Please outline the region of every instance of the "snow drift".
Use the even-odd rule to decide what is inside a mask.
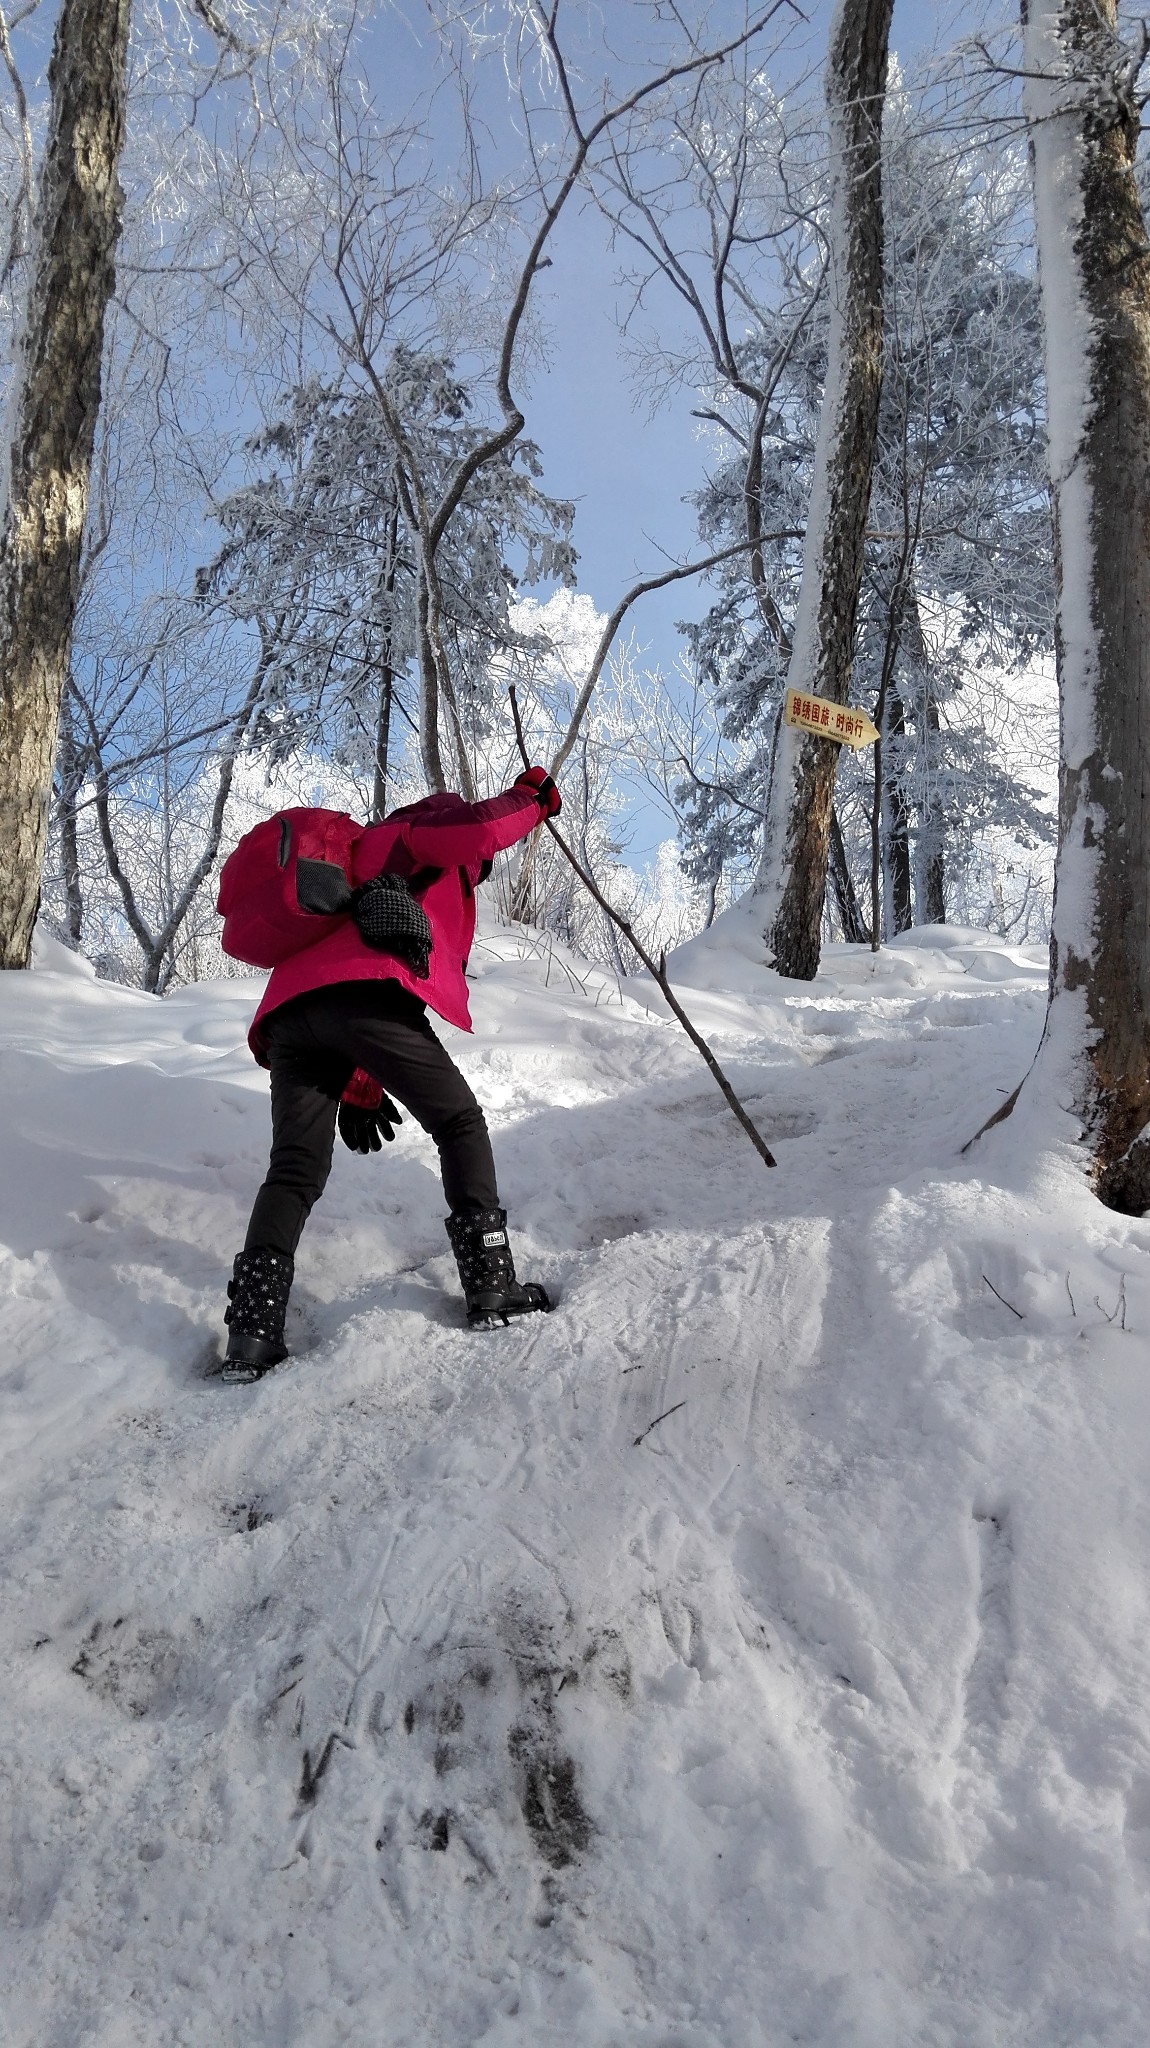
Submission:
[[[407,2048],[741,2048],[1141,2044],[1150,1928],[1150,1391],[1150,1225],[1102,1210],[1067,1162],[1003,1128],[964,1157],[959,1147],[1026,1069],[1041,1029],[1046,961],[974,933],[930,928],[881,953],[831,947],[816,983],[786,984],[757,966],[751,925],[735,910],[672,963],[684,994],[781,1162],[766,1172],[660,1003],[541,943],[490,932],[475,956],[475,1039],[445,1033],[488,1108],[520,1265],[560,1293],[555,1314],[493,1336],[465,1331],[429,1146],[408,1120],[385,1159],[341,1157],[301,1246],[287,1365],[257,1388],[225,1391],[206,1372],[220,1348],[222,1290],[266,1156],[266,1083],[243,1044],[258,985],[231,981],[155,999],[101,983],[61,948],[0,982],[0,1243],[6,1824],[0,1850],[4,2040],[37,2048],[219,2043]]]

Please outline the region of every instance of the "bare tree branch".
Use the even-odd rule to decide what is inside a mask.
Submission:
[[[553,759],[551,773],[556,776],[574,747],[583,718],[621,623],[631,606],[642,596],[678,581],[703,573],[725,561],[746,553],[748,549],[766,540],[803,539],[802,531],[788,530],[737,543],[691,563],[678,565],[634,585],[619,602],[610,616],[573,709],[566,733]]]
[[[590,872],[579,860],[552,820],[547,818],[547,829],[582,882],[611,921],[624,935],[659,987],[673,1013],[707,1064],[729,1107],[765,1165],[773,1168],[777,1163],[739,1099],[706,1041],[690,1020],[670,985],[665,972],[665,957],[656,963],[636,935],[630,922],[618,913],[603,894]],[[509,696],[519,750],[525,767],[531,766],[524,739],[514,684],[509,686]]]

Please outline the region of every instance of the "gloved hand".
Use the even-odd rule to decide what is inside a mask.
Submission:
[[[513,787],[530,789],[539,803],[543,816],[549,818],[557,816],[562,808],[562,801],[558,788],[546,769],[540,766],[533,766],[520,773]]]
[[[373,949],[391,953],[406,963],[419,979],[427,978],[434,934],[423,906],[412,894],[406,880],[398,876],[380,875],[369,880],[356,889],[351,898],[351,910],[360,938]]]
[[[340,1137],[348,1148],[364,1155],[381,1150],[381,1140],[391,1142],[395,1134],[394,1128],[403,1121],[399,1110],[385,1093],[381,1093],[379,1105],[371,1109],[357,1103],[341,1099],[337,1118]]]

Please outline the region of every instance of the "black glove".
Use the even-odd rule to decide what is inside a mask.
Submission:
[[[348,1148],[364,1155],[381,1150],[381,1139],[391,1143],[394,1137],[394,1127],[403,1121],[399,1110],[387,1095],[383,1094],[380,1104],[373,1109],[341,1101],[338,1112],[338,1127],[340,1136]]]
[[[421,903],[412,895],[407,880],[398,876],[380,875],[361,885],[351,898],[351,911],[361,939],[373,949],[389,953],[404,961],[420,980],[428,976],[433,935],[431,926]]]

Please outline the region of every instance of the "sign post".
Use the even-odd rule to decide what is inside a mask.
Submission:
[[[879,732],[867,714],[859,708],[840,704],[815,695],[788,688],[785,695],[784,722],[827,739],[847,744],[857,751],[873,744],[879,737]]]

